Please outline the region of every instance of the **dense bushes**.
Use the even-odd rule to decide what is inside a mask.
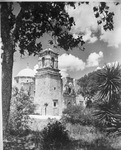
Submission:
[[[71,141],[69,137],[68,133],[64,126],[63,126],[61,122],[57,121],[50,121],[46,127],[41,131],[30,131],[29,129],[29,133],[25,136],[20,137],[13,135],[15,136],[10,135],[9,142],[6,142],[4,145],[4,150],[10,150],[8,149],[14,150],[18,149],[19,150],[66,150],[66,148],[70,145]]]
[[[50,123],[48,124],[47,127],[44,128],[41,133],[41,138],[40,143],[41,141],[41,149],[44,150],[53,150],[51,149],[57,150],[61,150],[70,143],[70,139],[68,133],[65,128],[62,124],[62,123],[58,121],[54,121],[56,122]]]
[[[112,147],[110,142],[104,137],[100,137],[102,138],[99,138],[90,143],[88,141],[80,140],[74,142],[74,145],[76,146],[72,146],[76,148],[73,150],[119,150]]]
[[[76,124],[85,125],[83,126],[88,125],[93,125],[95,119],[93,115],[94,111],[94,109],[92,108],[85,108],[85,110],[82,106],[78,105],[73,105],[75,106],[70,106],[63,111],[62,121],[66,123]]]
[[[70,106],[63,111],[63,115],[61,121],[62,119],[62,121],[65,126],[68,122],[69,123],[73,125],[80,124],[78,125],[87,126],[91,126],[96,127],[94,128],[102,133],[107,133],[107,134],[111,133],[111,130],[113,133],[115,129],[116,131],[116,125],[115,128],[108,128],[109,126],[108,124],[108,127],[101,121],[98,119],[97,110],[97,104],[92,104],[94,105],[90,108],[83,108],[82,106],[78,105]],[[118,125],[120,125],[120,120],[119,123]],[[99,112],[102,113],[102,111]]]
[[[62,124],[61,122],[54,120],[55,121],[51,121],[42,131],[30,131],[28,135],[23,137],[17,137],[15,140],[15,135],[13,138],[11,135],[11,138],[4,149],[5,150],[10,150],[8,149],[15,150],[56,150],[98,150],[119,150],[117,149],[116,149],[111,146],[111,142],[107,137],[103,136],[98,136],[98,132],[97,134],[94,130],[88,130],[89,133],[90,132],[90,136],[87,132],[87,129],[84,129],[83,132],[85,131],[85,133],[82,133],[81,131],[80,133],[82,137],[79,138],[81,139],[76,140],[74,136],[74,138],[70,138],[70,134],[65,128]],[[92,135],[96,137],[94,138],[92,138]],[[93,140],[89,140],[90,137]],[[85,138],[81,138],[84,136],[85,136]],[[84,125],[83,128],[86,128]],[[88,126],[86,127],[91,128],[93,127],[88,127]],[[85,134],[86,134],[88,135],[86,136]]]
[[[111,140],[105,136],[103,135],[99,135],[101,136],[96,137],[96,133],[93,133],[94,131],[92,133],[92,135],[95,134],[95,138],[89,141],[87,137],[87,139],[81,139],[77,140],[74,138],[70,138],[70,135],[62,124],[62,123],[58,121],[53,121],[55,122],[50,123],[41,131],[39,136],[40,140],[39,142],[40,142],[39,150],[83,150],[81,149],[86,150],[117,150],[111,146]],[[98,136],[98,133],[97,134]]]

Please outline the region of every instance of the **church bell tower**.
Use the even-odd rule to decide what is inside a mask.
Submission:
[[[38,67],[37,72],[35,78],[35,103],[37,106],[37,110],[35,111],[41,115],[43,115],[58,116],[62,114],[62,105],[63,107],[62,100],[62,81],[61,76],[59,72],[58,65],[58,54],[53,51],[54,50],[48,49],[46,49],[39,53]]]

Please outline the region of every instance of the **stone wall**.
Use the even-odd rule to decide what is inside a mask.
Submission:
[[[56,75],[47,73],[43,75],[41,75],[43,74],[36,76],[35,86],[36,84],[35,91],[35,104],[39,105],[38,106],[36,112],[42,115],[56,115],[54,116],[61,115],[62,113],[62,101],[63,103],[62,98],[62,82],[59,72],[58,75]]]

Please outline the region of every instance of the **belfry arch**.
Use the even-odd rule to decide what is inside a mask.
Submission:
[[[45,65],[45,59],[46,58],[42,57],[42,67],[46,66]]]

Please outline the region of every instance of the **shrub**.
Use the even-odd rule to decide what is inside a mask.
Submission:
[[[93,142],[91,145],[89,150],[98,150],[96,149],[101,150],[117,150],[111,146],[111,142],[109,138],[108,140],[108,137],[102,136],[104,137],[99,138],[94,141]]]
[[[93,110],[94,112],[93,108],[85,108],[85,109],[82,107],[78,105],[74,105],[76,106],[71,106],[67,108],[63,111],[62,122],[65,123],[78,124],[86,126],[85,125],[91,126],[89,125],[93,125],[94,119],[95,119],[93,115]]]
[[[41,132],[40,136],[41,140],[40,139],[41,143],[41,149],[44,150],[52,150],[50,149],[59,150],[59,149],[62,150],[70,141],[70,139],[68,133],[65,128],[62,124],[62,123],[58,121],[54,121],[56,122],[48,123],[47,127],[44,128]]]

